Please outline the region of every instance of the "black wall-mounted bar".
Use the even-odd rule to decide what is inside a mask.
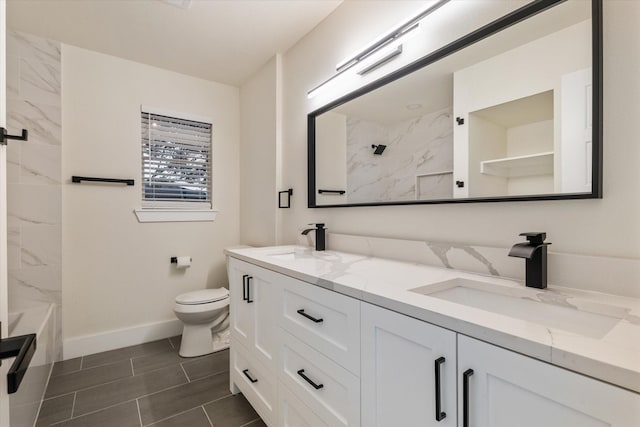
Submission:
[[[21,135],[11,135],[7,134],[7,130],[3,127],[0,127],[0,145],[6,145],[8,139],[27,141],[28,139],[28,130],[22,128]]]
[[[346,193],[346,191],[344,190],[333,190],[319,189],[318,192],[320,194],[328,193],[331,194],[337,194],[342,195]]]
[[[7,374],[7,393],[11,394],[17,391],[25,375],[36,349],[36,334],[25,335],[0,339],[0,366],[2,359],[16,357]]]
[[[72,176],[72,183],[80,183],[83,181],[93,182],[116,183],[120,183],[125,184],[128,186],[134,186],[134,179],[120,179],[108,178],[90,177],[76,176]]]
[[[281,208],[290,208],[291,206],[291,197],[293,193],[293,189],[289,188],[288,190],[280,191],[278,193],[278,207]]]

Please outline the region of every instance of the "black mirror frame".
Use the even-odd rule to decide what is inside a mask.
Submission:
[[[601,199],[603,183],[603,152],[602,148],[603,132],[603,54],[603,0],[591,0],[592,8],[592,80],[593,84],[592,109],[592,178],[591,193],[572,193],[517,196],[422,200],[334,204],[320,205],[316,204],[315,120],[317,116],[349,101],[385,85],[465,48],[498,32],[548,9],[567,0],[536,0],[460,38],[418,60],[340,98],[308,114],[307,121],[308,208],[321,208],[401,205],[495,202],[585,199]]]

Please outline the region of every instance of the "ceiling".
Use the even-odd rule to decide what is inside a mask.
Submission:
[[[284,53],[335,9],[343,0],[193,0],[187,9],[159,0],[7,0],[7,26],[12,29],[60,41],[64,43],[135,61],[217,82],[238,86],[244,82],[276,53]]]

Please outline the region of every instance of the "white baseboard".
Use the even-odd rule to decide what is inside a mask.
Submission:
[[[134,326],[130,328],[126,328],[108,331],[93,335],[87,335],[63,340],[63,359],[68,359],[139,344],[156,340],[167,338],[181,334],[183,325],[181,321],[176,319],[157,322]]]

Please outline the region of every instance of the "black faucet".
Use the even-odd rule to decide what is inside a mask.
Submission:
[[[315,231],[315,247],[316,251],[325,251],[325,234],[326,228],[324,228],[324,223],[314,223],[310,224],[311,225],[315,225],[317,228],[311,228],[303,230],[301,234],[306,235],[311,231]]]
[[[512,247],[508,255],[513,257],[526,258],[526,265],[525,286],[542,289],[547,288],[547,246],[552,243],[545,243],[546,233],[542,232],[528,232],[526,233],[521,233],[520,236],[526,236],[528,242],[518,243]]]

